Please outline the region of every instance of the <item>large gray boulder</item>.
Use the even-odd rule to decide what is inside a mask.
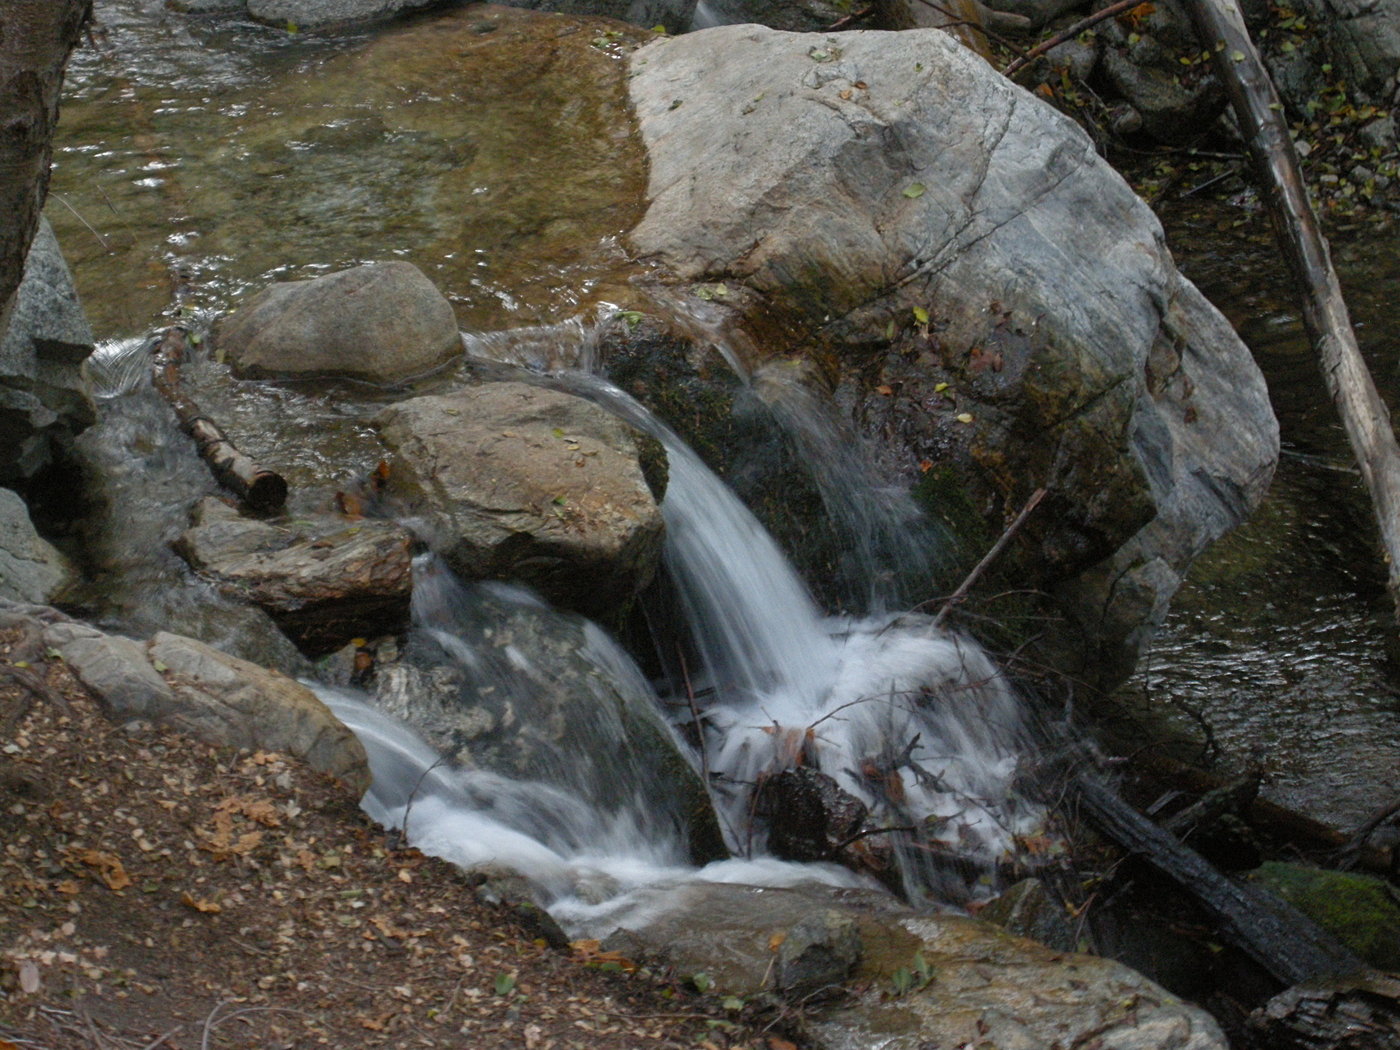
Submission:
[[[9,325],[0,342],[0,484],[10,484],[34,477],[70,446],[73,436],[93,422],[96,414],[80,369],[93,347],[93,336],[74,289],[72,277],[47,219],[42,220],[27,257],[24,277],[17,292]]]
[[[916,915],[888,897],[868,891],[822,887],[781,888],[691,883],[653,888],[635,896],[628,908],[606,918],[617,930],[603,946],[664,963],[681,974],[706,973],[719,992],[743,997],[773,991],[799,999],[812,994],[810,980],[784,981],[824,973],[828,992],[849,976],[855,991],[826,1008],[812,1005],[805,1032],[819,1050],[921,1050],[926,1047],[988,1046],[1033,1048],[1096,1046],[1108,1050],[1226,1050],[1220,1027],[1203,1011],[1180,1001],[1144,977],[1111,960],[1050,950],[981,922],[953,915]],[[821,968],[803,968],[803,960],[821,962]]]
[[[659,558],[663,525],[653,485],[660,491],[664,454],[659,447],[592,403],[578,397],[515,382],[489,383],[450,395],[415,398],[386,409],[374,420],[393,455],[388,487],[420,516],[420,526],[456,573],[467,579],[521,579],[554,602],[596,616],[612,617],[652,576]]]
[[[64,555],[38,535],[29,518],[27,508],[18,495],[8,489],[0,489],[0,598],[22,602],[43,604],[49,602],[76,578],[76,574]]]
[[[427,277],[411,263],[398,261],[363,265],[307,281],[286,282],[269,286],[215,326],[214,343],[238,376],[245,378],[335,376],[388,384],[416,377],[439,367],[461,353],[460,337],[452,307]]]
[[[1016,585],[1052,592],[1069,623],[1056,659],[1107,683],[1126,672],[1197,552],[1251,511],[1272,476],[1279,440],[1262,377],[1230,326],[1174,268],[1159,223],[1072,122],[1012,84],[938,30],[797,35],[735,25],[652,43],[633,53],[630,89],[650,161],[650,208],[630,236],[635,250],[667,267],[764,353],[809,353],[836,375],[837,391],[859,425],[879,443],[883,462],[959,530],[976,560],[1037,487],[1049,495],[1001,564]]]

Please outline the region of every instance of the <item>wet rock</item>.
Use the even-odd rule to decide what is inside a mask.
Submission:
[[[23,602],[47,603],[74,581],[75,572],[64,555],[37,534],[30,520],[26,506],[17,494],[7,489],[0,489],[0,598]]]
[[[431,565],[421,568],[415,600],[415,627],[401,663],[379,669],[374,682],[374,702],[379,708],[410,723],[434,747],[460,766],[489,771],[515,780],[538,782],[604,812],[635,812],[654,842],[681,842],[697,863],[727,855],[704,785],[658,713],[647,683],[601,630],[579,617],[549,609],[526,592],[489,583],[463,591],[447,571]],[[551,816],[556,801],[541,796],[538,817],[558,835],[571,818]]]
[[[268,287],[214,326],[214,341],[237,375],[244,378],[333,376],[386,384],[410,379],[439,367],[461,353],[461,343],[453,308],[426,276],[410,263],[397,261],[359,266],[307,281],[286,282]]]
[[[93,348],[93,338],[54,233],[45,218],[40,223],[26,261],[25,274],[15,298],[8,328],[0,341],[0,484],[11,484],[34,477],[67,451],[75,435],[93,422],[96,415],[80,367]]]
[[[1033,940],[1047,947],[1061,951],[1074,951],[1078,946],[1078,938],[1061,902],[1050,892],[1041,880],[1030,878],[1012,885],[978,912],[978,918],[1001,927],[1010,933]]]
[[[655,42],[632,54],[631,92],[651,161],[650,209],[631,235],[635,250],[665,264],[694,290],[725,280],[732,323],[767,353],[806,352],[838,373],[837,397],[880,448],[882,468],[901,479],[952,529],[963,550],[946,583],[953,586],[998,536],[1037,486],[1050,493],[1000,563],[1007,580],[1049,592],[1068,626],[1042,644],[1042,658],[1110,684],[1127,673],[1197,552],[1246,516],[1262,495],[1277,459],[1277,429],[1259,371],[1228,324],[1175,269],[1154,215],[1098,156],[1080,129],[935,31],[795,36],[739,25]]]
[[[1214,1021],[1198,1008],[1182,1003],[1145,978],[1110,960],[1052,951],[979,922],[955,916],[921,916],[872,891],[813,886],[782,888],[693,883],[659,888],[639,895],[631,911],[609,917],[621,931],[604,944],[664,962],[682,974],[707,973],[721,993],[746,996],[773,989],[781,946],[816,915],[829,928],[854,926],[863,949],[852,977],[858,992],[809,1018],[808,1035],[821,1050],[855,1050],[878,1045],[883,1050],[920,1050],[925,1047],[993,1046],[1011,1048],[1093,1045],[1122,1050],[1225,1050],[1226,1043]]]
[[[850,976],[860,962],[862,947],[858,926],[853,917],[838,910],[826,909],[804,919],[786,933],[777,951],[776,985],[779,991],[788,998],[807,1001],[824,991],[833,990]]]
[[[1252,873],[1250,878],[1297,908],[1377,970],[1400,972],[1400,892],[1385,880],[1358,873],[1318,869],[1286,862],[1268,862]]]
[[[491,383],[454,394],[411,399],[388,408],[374,420],[393,455],[389,489],[421,517],[421,527],[457,574],[468,579],[516,579],[531,585],[552,602],[609,620],[651,579],[659,558],[663,526],[657,499],[648,483],[659,475],[645,470],[644,452],[658,465],[665,460],[653,441],[641,437],[607,412],[580,398],[517,383]]]
[[[329,517],[279,524],[247,518],[220,500],[208,498],[197,507],[194,524],[176,543],[176,549],[195,570],[210,577],[225,595],[255,603],[269,612],[282,629],[310,653],[326,653],[357,637],[368,637],[403,627],[407,622],[412,583],[411,534],[393,522]]]
[[[769,849],[780,858],[797,861],[817,861],[834,859],[842,846],[861,830],[870,814],[865,804],[839,786],[835,779],[815,769],[804,766],[781,771],[764,781],[758,792],[757,803],[758,813],[769,816]]]

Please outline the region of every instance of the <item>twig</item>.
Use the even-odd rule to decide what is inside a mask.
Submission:
[[[932,627],[938,628],[953,608],[962,602],[985,570],[1001,552],[1047,494],[1047,489],[1041,487],[1034,492],[1020,512],[989,551],[983,557],[945,603],[943,607],[933,618]]]
[[[1011,78],[1022,69],[1053,48],[1077,36],[1087,29],[1100,22],[1130,10],[1139,5],[1143,0],[1118,0],[1118,2],[1092,14],[1039,44],[1007,65],[1003,72],[1004,77]]]
[[[873,5],[869,5],[843,17],[825,28],[827,32],[840,30],[853,23],[863,19],[871,15],[875,9]]]
[[[293,1008],[272,1006],[252,1006],[234,1010],[219,1017],[219,1011],[225,1007],[233,1004],[233,1000],[219,1002],[205,1018],[200,1046],[202,1050],[208,1050],[213,1029],[224,1023],[253,1013],[272,1012],[294,1014],[314,1020],[314,1015]]]
[[[1362,851],[1373,834],[1383,825],[1400,814],[1400,801],[1396,801],[1376,811],[1358,828],[1338,852],[1337,856],[1344,871],[1354,866]]]
[[[939,27],[944,29],[965,26],[975,29],[987,39],[1019,55],[1024,54],[1019,47],[1001,35],[992,31],[984,21],[962,19],[957,13],[949,10],[933,0],[917,0],[921,3],[937,11],[951,21]],[[1031,22],[1023,16],[1007,15],[1017,25],[1029,28]]]
[[[102,234],[85,219],[61,194],[50,192],[50,196],[56,199],[76,217],[99,241],[105,251],[111,251],[110,246]]]
[[[686,696],[696,731],[703,782],[708,790],[710,782],[710,772],[705,735],[683,651],[677,642],[677,655],[680,662]]]
[[[413,804],[424,781],[430,773],[447,762],[448,758],[445,754],[439,756],[433,763],[421,772],[412,789],[407,800],[400,828],[405,843],[411,844],[409,838],[409,818]]]
[[[879,834],[890,833],[913,833],[919,830],[917,825],[870,828],[864,829],[853,834],[831,848],[829,855],[835,855],[848,846],[864,838]]]

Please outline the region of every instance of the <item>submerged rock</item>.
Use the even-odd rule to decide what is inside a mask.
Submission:
[[[48,603],[75,579],[76,573],[64,555],[37,534],[31,522],[25,505],[18,495],[8,489],[0,489],[0,598],[21,602]]]
[[[609,620],[651,579],[659,559],[663,527],[658,502],[664,456],[654,441],[642,437],[604,410],[579,397],[513,382],[490,383],[449,395],[417,398],[387,408],[374,420],[393,455],[388,491],[408,503],[435,548],[461,577],[468,579],[517,579],[537,589],[552,602]]]
[[[15,297],[8,329],[0,334],[0,484],[12,484],[35,476],[68,450],[75,435],[95,421],[95,411],[80,367],[93,348],[93,337],[53,230],[46,219],[41,221],[26,260],[24,276]]]
[[[253,602],[268,611],[285,631],[309,652],[324,653],[337,649],[353,638],[373,636],[406,625],[412,588],[411,534],[393,522],[328,517],[286,525],[247,518],[219,499],[207,498],[197,507],[194,524],[176,541],[176,548],[194,569],[210,577],[225,595]]]
[[[939,31],[794,35],[737,25],[652,43],[633,54],[631,92],[651,161],[649,211],[631,233],[634,249],[666,266],[765,354],[805,353],[838,377],[837,396],[881,448],[882,460],[957,531],[969,568],[1039,486],[1049,494],[999,566],[1014,585],[1050,592],[1071,626],[1059,636],[1054,661],[1109,683],[1126,674],[1197,552],[1248,514],[1262,495],[1277,461],[1278,433],[1259,370],[1228,324],[1175,269],[1156,218],[1099,156],[1077,125],[1007,81]]]
[[[1216,1023],[1202,1010],[1181,1002],[1131,969],[1106,959],[1052,951],[974,920],[951,915],[917,916],[887,896],[869,891],[823,887],[772,888],[706,883],[661,887],[638,897],[632,910],[612,917],[620,929],[604,945],[666,963],[681,974],[706,973],[720,992],[744,997],[777,988],[783,949],[790,937],[797,946],[821,940],[830,945],[831,957],[850,959],[852,938],[860,946],[852,978],[860,991],[809,1019],[808,1035],[820,1050],[920,1050],[925,1047],[985,1046],[1039,1048],[1094,1045],[1119,1050],[1225,1050],[1226,1043]],[[809,984],[789,986],[788,994],[800,997]],[[814,921],[829,932],[813,940]]]
[[[460,766],[485,770],[517,781],[544,783],[605,813],[636,813],[654,842],[684,842],[693,861],[703,862],[727,855],[716,818],[700,779],[655,707],[655,698],[633,664],[601,630],[579,617],[549,609],[523,590],[486,584],[465,590],[439,565],[422,566],[415,598],[415,625],[402,663],[380,670],[374,684],[376,706],[412,725],[430,744]],[[551,818],[544,806],[535,819],[548,823]],[[569,829],[555,827],[552,833],[570,835]]]
[[[436,369],[461,353],[462,347],[452,306],[425,275],[409,262],[396,261],[359,266],[307,281],[285,282],[267,287],[232,314],[218,322],[213,332],[216,345],[239,377],[274,377],[333,376],[386,384],[406,380]]]

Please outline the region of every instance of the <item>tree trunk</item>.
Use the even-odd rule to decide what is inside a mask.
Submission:
[[[25,260],[39,220],[47,190],[52,136],[57,120],[63,68],[91,11],[92,0],[5,0],[0,15],[0,217],[0,336],[7,330],[14,295],[23,276]]]
[[[1249,37],[1235,0],[1184,0],[1203,46],[1212,53],[1215,69],[1226,90],[1259,177],[1284,255],[1302,292],[1304,321],[1320,361],[1325,383],[1339,413],[1370,496],[1387,562],[1388,586],[1400,618],[1400,455],[1388,412],[1360,354],[1340,287],[1299,172],[1297,158],[1278,96]]]

